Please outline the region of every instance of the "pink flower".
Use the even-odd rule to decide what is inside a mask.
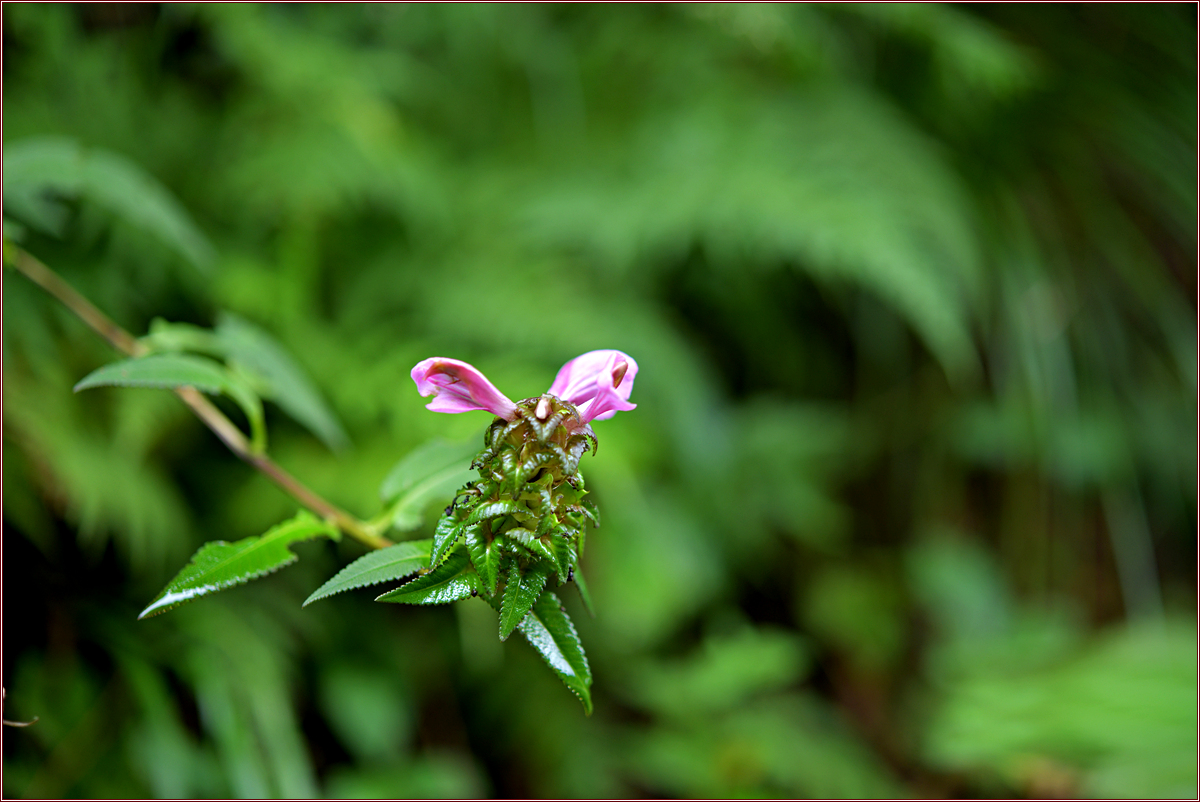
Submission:
[[[584,354],[566,363],[559,371],[548,393],[574,405],[585,423],[595,420],[604,420],[613,417],[617,411],[629,411],[637,406],[628,401],[638,369],[637,363],[630,357],[622,352],[613,350],[599,350]]]
[[[622,351],[600,350],[584,354],[564,364],[548,393],[575,406],[583,423],[611,418],[619,411],[633,410],[636,406],[628,401],[638,369],[637,363]],[[508,420],[516,419],[516,405],[492,385],[481,372],[469,364],[455,359],[436,357],[424,360],[414,367],[411,374],[422,397],[435,396],[426,407],[433,411],[451,413],[485,410]]]
[[[457,413],[478,410],[487,410],[498,416],[511,419],[517,407],[504,395],[479,371],[468,363],[449,358],[433,357],[422,361],[413,368],[411,375],[422,397],[435,396],[426,408],[436,412]]]

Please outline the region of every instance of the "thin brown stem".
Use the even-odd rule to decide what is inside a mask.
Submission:
[[[310,510],[336,525],[348,535],[375,550],[392,545],[391,541],[372,532],[364,523],[312,491],[266,455],[254,453],[248,438],[208,399],[193,387],[184,387],[173,390],[196,415],[232,452],[264,474],[278,486]],[[118,350],[130,356],[141,356],[147,350],[138,340],[104,314],[43,263],[25,251],[5,243],[7,262],[62,303],[81,320]]]
[[[134,337],[110,319],[43,263],[22,249],[12,247],[6,242],[6,257],[11,255],[10,264],[58,300],[86,324],[118,350],[131,356],[139,356],[146,350]]]

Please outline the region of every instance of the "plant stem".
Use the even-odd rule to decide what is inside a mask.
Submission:
[[[6,242],[5,248],[6,261],[58,300],[85,323],[118,350],[131,356],[141,356],[145,351],[144,346],[134,337],[109,318],[43,263],[21,248],[17,248]]]
[[[278,486],[310,510],[333,523],[350,536],[375,550],[392,545],[391,541],[372,532],[364,523],[312,491],[264,454],[256,453],[244,433],[208,399],[193,387],[183,387],[173,390],[205,425],[237,456],[267,476]],[[25,251],[5,242],[5,261],[57,299],[81,320],[119,351],[134,358],[146,353],[145,346],[93,305],[43,263]]]

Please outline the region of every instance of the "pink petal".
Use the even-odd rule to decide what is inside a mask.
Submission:
[[[614,350],[599,350],[584,354],[566,363],[556,377],[549,393],[575,405],[585,423],[595,420],[603,420],[613,417],[617,411],[633,410],[637,406],[628,402],[638,368],[636,361],[625,353]],[[620,382],[614,382],[614,375],[620,376]]]
[[[435,396],[426,408],[436,412],[457,413],[478,410],[486,410],[506,419],[511,419],[516,409],[515,405],[492,385],[484,375],[470,364],[454,359],[434,357],[422,361],[413,368],[411,375],[422,397]]]

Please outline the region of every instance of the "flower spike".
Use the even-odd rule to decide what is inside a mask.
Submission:
[[[470,465],[480,474],[456,494],[434,529],[428,571],[377,600],[427,604],[441,603],[479,595],[499,613],[499,636],[502,641],[519,629],[591,714],[591,672],[577,634],[555,592],[556,586],[575,583],[590,613],[586,587],[580,568],[588,523],[599,526],[598,513],[578,469],[581,457],[598,446],[589,422],[613,417],[617,412],[636,408],[628,401],[638,369],[636,361],[621,351],[599,350],[580,355],[563,366],[547,393],[514,402],[498,391],[476,368],[459,360],[437,357],[421,361],[411,372],[421,396],[435,396],[426,408],[440,412],[490,411],[497,416],[487,428],[483,449]]]

